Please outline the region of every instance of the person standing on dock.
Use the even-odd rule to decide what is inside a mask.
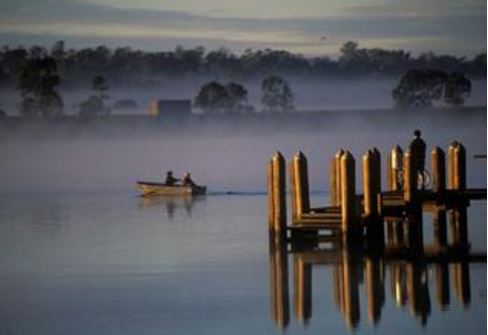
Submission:
[[[412,161],[412,166],[414,175],[418,175],[421,181],[421,186],[422,190],[425,189],[425,177],[424,173],[425,167],[426,147],[426,143],[420,138],[421,132],[418,128],[414,132],[414,138],[410,144],[409,148]]]

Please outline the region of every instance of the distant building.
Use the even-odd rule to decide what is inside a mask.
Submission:
[[[168,117],[186,117],[191,115],[192,109],[192,100],[157,100],[150,103],[149,110],[149,115]]]

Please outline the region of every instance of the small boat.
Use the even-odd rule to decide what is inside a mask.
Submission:
[[[161,195],[172,196],[180,196],[203,195],[206,193],[206,186],[202,186],[194,185],[193,186],[177,185],[169,186],[163,183],[141,181],[137,181],[137,185],[140,192],[143,193],[140,195],[144,197],[149,196],[157,196]]]

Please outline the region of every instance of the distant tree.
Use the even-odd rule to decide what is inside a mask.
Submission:
[[[430,107],[434,101],[443,99],[445,103],[456,106],[464,104],[465,98],[471,93],[471,82],[463,74],[457,73],[453,73],[449,75],[442,71],[432,70],[428,69],[426,70],[411,70],[402,76],[398,85],[392,92],[392,94],[397,106],[402,107],[408,107],[419,108]]]
[[[445,81],[446,83],[447,76],[444,72],[432,70],[410,70],[401,77],[398,85],[392,92],[393,99],[398,107],[404,108],[408,107],[419,108],[431,107],[433,100],[438,100],[442,97]]]
[[[455,106],[463,105],[465,101],[465,98],[469,96],[471,92],[471,81],[462,74],[458,73],[453,73],[448,76],[445,84],[444,95],[444,99],[447,104]]]
[[[228,91],[226,87],[217,82],[213,81],[202,86],[194,101],[195,107],[200,108],[207,113],[222,113],[226,111],[230,107],[229,100],[229,95]]]
[[[93,78],[92,83],[92,90],[94,91],[94,95],[91,96],[80,104],[79,115],[85,117],[93,117],[97,116],[106,115],[109,113],[109,109],[104,102],[110,98],[106,93],[110,87],[106,83],[105,79],[102,76],[98,75]]]
[[[233,112],[239,113],[248,111],[249,107],[247,101],[248,92],[246,88],[240,84],[233,82],[229,82],[226,86],[229,102],[229,109]]]
[[[264,79],[262,83],[262,94],[261,102],[264,112],[289,112],[294,110],[293,99],[293,94],[291,89],[289,85],[285,80],[280,77],[272,75]]]
[[[24,116],[34,116],[53,117],[62,114],[62,109],[63,105],[62,100],[55,88],[60,84],[60,78],[58,74],[56,61],[50,57],[28,59],[24,64],[21,69],[18,87],[21,92],[22,100],[20,106],[20,113]]]
[[[253,111],[253,108],[247,102],[248,91],[243,85],[234,82],[230,82],[225,86],[217,82],[213,81],[202,86],[194,101],[194,106],[200,108],[207,113],[245,113]]]

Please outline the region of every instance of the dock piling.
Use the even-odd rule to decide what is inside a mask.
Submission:
[[[341,202],[342,224],[342,228],[343,232],[348,232],[353,230],[356,219],[356,205],[355,182],[355,162],[354,158],[350,152],[346,151],[341,158]]]
[[[404,199],[405,203],[413,203],[417,187],[417,179],[415,175],[414,177],[414,172],[412,163],[412,159],[411,155],[409,151],[404,153],[403,160],[403,191]]]
[[[457,141],[455,141],[449,146],[448,155],[448,183],[449,189],[454,190],[461,191],[466,189],[466,151],[463,145]]]
[[[400,172],[403,168],[403,151],[400,146],[396,145],[390,152],[388,156],[387,165],[387,191],[401,191],[401,183]]]
[[[378,203],[378,195],[381,191],[381,171],[380,154],[378,150],[376,148],[367,151],[362,158],[362,168],[363,190],[364,198],[363,205],[363,209],[366,217],[371,218],[375,218],[379,216]]]
[[[284,232],[286,227],[286,180],[285,159],[278,150],[273,156],[268,165],[268,191],[269,213],[269,230],[277,232]]]
[[[335,202],[331,204],[333,205],[331,206],[340,206],[341,202],[341,169],[341,159],[345,152],[342,148],[336,152],[333,159],[334,163],[334,179],[335,183],[334,187]]]
[[[300,150],[293,158],[290,167],[290,180],[292,187],[292,193],[293,215],[294,220],[300,220],[303,214],[310,211],[309,193],[308,176],[308,167],[307,160],[304,154]]]
[[[445,154],[443,150],[439,147],[435,147],[431,152],[432,184],[432,188],[433,192],[439,194],[445,191],[446,174],[445,159]]]

